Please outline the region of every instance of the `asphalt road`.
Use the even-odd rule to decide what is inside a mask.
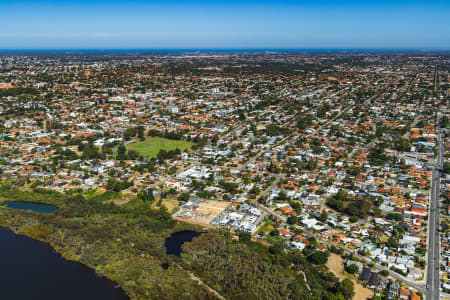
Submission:
[[[440,180],[443,163],[442,142],[440,129],[438,133],[439,151],[437,164],[438,168],[434,168],[432,174],[432,182],[430,203],[428,249],[428,256],[426,280],[427,288],[425,294],[427,300],[431,300],[440,299],[439,292],[440,294],[440,249],[439,245],[440,239],[439,233],[440,213],[439,203],[440,193]]]

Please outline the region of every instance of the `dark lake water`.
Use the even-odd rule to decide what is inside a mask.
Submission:
[[[97,277],[95,271],[75,262],[67,261],[54,252],[48,244],[23,236],[15,234],[7,228],[0,227],[0,299],[17,300],[107,300],[124,300],[128,299],[121,289],[116,288],[114,283],[104,278]]]
[[[171,255],[180,256],[181,252],[181,248],[184,243],[192,241],[192,239],[200,235],[201,233],[194,231],[181,231],[173,234],[168,238],[165,240],[166,253]]]
[[[35,203],[25,202],[7,201],[6,201],[1,204],[10,208],[31,211],[41,213],[51,213],[58,209],[58,207],[54,205]]]

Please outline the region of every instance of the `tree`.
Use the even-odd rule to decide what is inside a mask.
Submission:
[[[137,129],[137,135],[141,140],[144,139],[145,139],[144,136],[144,128],[142,126],[138,126]]]
[[[316,265],[322,265],[327,263],[328,257],[327,253],[318,251],[314,252],[308,256],[308,260],[312,263]]]
[[[445,174],[450,174],[450,162],[445,162],[444,164],[443,171]]]
[[[337,295],[329,295],[327,299],[328,300],[346,300],[343,295],[339,294],[335,294]]]
[[[387,242],[387,246],[391,248],[397,248],[398,246],[398,245],[397,241],[395,237],[389,237]]]
[[[297,222],[297,217],[295,216],[291,216],[287,218],[287,223],[290,224],[296,224]]]
[[[139,157],[139,153],[138,152],[133,150],[129,150],[128,152],[127,159],[131,160],[135,160]]]
[[[183,193],[181,193],[178,199],[180,201],[185,202],[189,201],[190,197],[190,194],[187,192]]]
[[[382,127],[378,127],[376,128],[376,132],[375,134],[377,138],[378,138],[382,137],[383,133],[383,129]]]
[[[279,231],[277,229],[273,229],[269,234],[274,237],[277,236],[279,236]]]
[[[350,265],[346,266],[345,270],[350,274],[354,274],[358,272],[359,270],[358,266],[354,264],[348,264]]]
[[[85,146],[82,151],[83,151],[82,156],[83,159],[100,159],[102,156],[99,152],[97,148],[91,143],[87,143],[89,144]]]
[[[138,193],[138,197],[145,202],[152,202],[154,201],[153,190],[149,189],[151,190],[145,190],[140,193]]]
[[[120,145],[118,148],[117,153],[117,159],[120,160],[125,160],[127,159],[126,152],[126,147],[124,145]]]
[[[274,124],[270,124],[268,125],[267,125],[265,130],[267,135],[272,136],[277,136],[288,132],[288,130],[284,128],[278,126]]]
[[[315,237],[313,236],[309,238],[308,239],[310,243],[309,247],[313,249],[317,247],[318,243]]]
[[[222,179],[219,183],[219,184],[226,192],[231,193],[235,192],[237,190],[238,186],[237,184],[231,182],[227,182],[223,180]]]
[[[253,185],[252,189],[248,192],[251,194],[256,195],[260,193],[260,188],[259,188],[255,185]]]
[[[350,222],[353,223],[357,222],[359,219],[357,216],[351,216],[349,219]]]
[[[285,191],[280,191],[276,199],[278,201],[283,201],[288,200],[288,197]]]
[[[162,149],[158,152],[157,157],[160,162],[162,162],[166,159],[168,158],[168,154],[166,150]]]
[[[324,223],[327,221],[327,217],[328,217],[327,213],[323,212],[322,212],[319,218],[320,221]]]
[[[274,243],[271,247],[270,245],[269,251],[273,254],[281,254],[281,253],[283,249],[283,244],[281,243]]]
[[[241,231],[239,234],[239,240],[245,242],[247,242],[251,240],[251,235],[250,233]]]
[[[345,299],[351,299],[353,298],[355,293],[354,290],[354,284],[350,279],[346,278],[340,282],[336,285],[336,292],[341,294],[343,295]]]

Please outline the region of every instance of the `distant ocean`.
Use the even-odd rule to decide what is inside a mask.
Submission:
[[[95,54],[110,53],[179,53],[287,53],[291,52],[296,53],[325,53],[348,52],[412,52],[416,53],[431,52],[450,52],[450,49],[423,49],[379,48],[347,48],[306,48],[290,49],[252,48],[209,48],[204,48],[200,49],[192,48],[166,49],[159,48],[139,49],[83,49],[78,49],[0,49],[0,53],[48,53],[87,54],[91,53]]]

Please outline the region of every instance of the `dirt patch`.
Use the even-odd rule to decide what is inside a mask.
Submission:
[[[210,222],[224,211],[232,203],[224,201],[203,200],[196,204],[190,204],[189,202],[180,207],[180,208],[174,216],[174,218],[190,223],[204,226],[208,226]]]
[[[341,280],[345,279],[347,277],[343,274],[344,268],[343,261],[342,257],[336,254],[332,253],[331,253],[328,258],[328,260],[326,264],[330,271],[332,272]]]
[[[107,203],[113,203],[118,205],[122,205],[126,204],[132,200],[135,196],[132,194],[128,192],[123,192],[121,197],[120,198],[112,199],[104,202]]]
[[[179,201],[174,199],[165,199],[163,200],[162,201],[162,205],[164,205],[170,213],[176,208],[179,206]]]
[[[346,278],[350,278],[354,283],[355,289],[355,295],[353,300],[362,300],[371,299],[374,294],[370,289],[364,287],[356,280],[350,277],[347,277],[344,273],[344,266],[342,257],[336,254],[331,253],[326,264],[330,271],[334,273],[341,281]]]
[[[253,238],[255,237],[251,238],[251,241],[261,244],[267,247],[273,246],[272,245],[272,244],[267,242],[267,241],[261,239]]]
[[[111,202],[116,204],[119,205],[123,205],[131,201],[131,199],[124,198],[126,199],[115,199],[107,201],[105,202],[107,203],[111,203]]]

